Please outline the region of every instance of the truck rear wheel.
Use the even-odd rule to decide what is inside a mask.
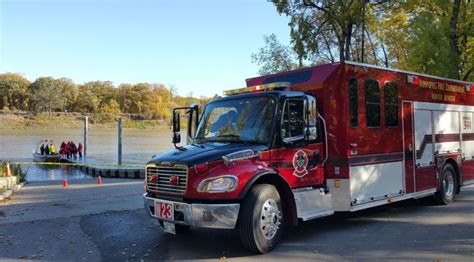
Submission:
[[[266,253],[272,250],[280,240],[282,232],[282,208],[279,193],[273,185],[265,184],[258,184],[251,189],[245,199],[241,210],[240,223],[240,237],[243,245],[248,249],[261,253]]]
[[[440,180],[440,187],[438,191],[435,195],[435,201],[437,204],[446,205],[450,204],[450,203],[454,202],[456,187],[456,172],[454,168],[451,164],[445,164],[442,170]]]

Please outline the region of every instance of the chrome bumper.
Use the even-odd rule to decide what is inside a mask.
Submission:
[[[190,204],[165,200],[161,201],[173,204],[175,215],[175,221],[168,221],[177,224],[206,228],[229,229],[235,228],[239,212],[240,204]],[[149,216],[162,220],[167,221],[156,216],[155,211],[155,200],[161,200],[155,198],[149,198],[145,192],[144,197],[144,204],[146,212]]]

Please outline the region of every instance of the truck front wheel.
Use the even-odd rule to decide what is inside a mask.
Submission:
[[[251,189],[245,198],[242,206],[240,220],[240,237],[243,245],[248,249],[261,253],[266,253],[272,250],[278,242],[282,233],[282,208],[279,193],[273,185],[265,184],[258,184]]]

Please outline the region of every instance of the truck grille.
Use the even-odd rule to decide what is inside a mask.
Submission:
[[[186,189],[187,181],[187,167],[180,165],[176,165],[174,166],[148,166],[146,170],[147,184],[148,189],[153,192],[158,192],[180,194],[184,194]],[[154,176],[158,176],[155,179]]]

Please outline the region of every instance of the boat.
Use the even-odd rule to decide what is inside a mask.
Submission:
[[[55,154],[41,154],[41,149],[40,149],[42,145],[48,145],[53,144],[54,146],[54,141],[52,140],[40,140],[33,152],[33,160],[36,162],[59,162],[61,159],[61,155],[56,152]]]

